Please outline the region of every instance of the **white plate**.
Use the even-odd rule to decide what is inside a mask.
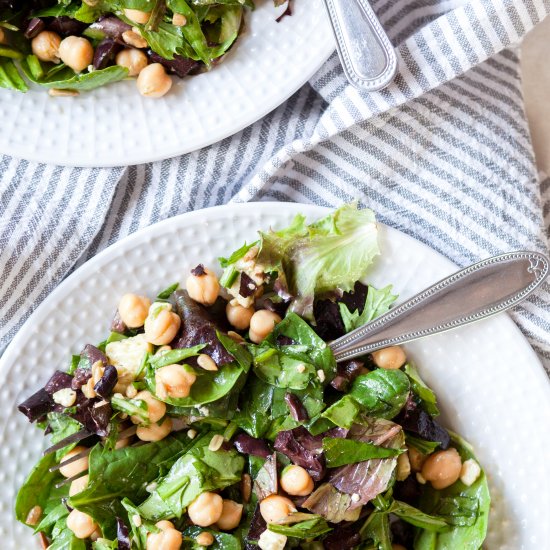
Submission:
[[[172,91],[162,99],[156,100],[142,98],[137,91],[134,79],[118,83],[72,98],[51,98],[45,89],[33,89],[25,94],[0,89],[0,118],[2,125],[0,136],[0,152],[28,160],[72,166],[109,166],[138,164],[173,157],[214,143],[243,129],[280,105],[309,79],[334,50],[334,41],[322,0],[306,0],[293,3],[293,15],[278,23],[274,20],[281,10],[274,9],[272,0],[261,0],[253,13],[247,12],[247,31],[224,61],[211,72],[182,80],[174,76]]]
[[[85,264],[58,287],[35,312],[11,343],[0,362],[0,398],[3,414],[0,418],[0,536],[3,550],[33,548],[29,529],[17,523],[11,516],[15,494],[45,445],[42,435],[16,411],[16,405],[42,384],[55,368],[65,368],[72,353],[78,353],[86,343],[96,343],[104,338],[119,297],[128,290],[152,295],[175,281],[183,281],[191,268],[200,261],[212,266],[217,265],[216,258],[255,238],[256,229],[287,225],[296,213],[301,212],[313,219],[328,211],[320,207],[282,203],[257,203],[213,208],[176,217],[142,230],[112,246]],[[508,316],[501,315],[471,326],[409,345],[409,354],[416,360],[425,379],[437,391],[447,424],[474,444],[478,457],[488,472],[493,498],[490,530],[486,547],[490,549],[511,550],[546,548],[550,538],[550,497],[548,469],[550,445],[548,430],[550,415],[550,386],[536,355]],[[454,265],[424,245],[393,229],[380,227],[382,254],[368,278],[375,286],[393,283],[403,300],[455,270]]]

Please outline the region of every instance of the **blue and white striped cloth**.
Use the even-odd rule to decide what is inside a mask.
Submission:
[[[384,91],[363,95],[347,84],[335,54],[309,83],[271,114],[241,132],[214,145],[181,157],[151,164],[111,169],[72,169],[20,161],[5,156],[0,159],[0,348],[6,346],[30,313],[69,272],[108,245],[145,226],[177,214],[217,204],[258,200],[298,201],[333,206],[355,199],[377,211],[379,220],[420,239],[461,266],[503,251],[525,248],[547,250],[550,219],[550,180],[537,174],[524,112],[515,44],[550,11],[550,0],[373,0],[373,6],[398,50],[400,70],[394,84]],[[514,318],[550,368],[550,284],[514,311]]]

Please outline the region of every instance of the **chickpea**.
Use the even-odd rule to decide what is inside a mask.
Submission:
[[[253,343],[259,343],[267,337],[274,329],[275,325],[281,321],[281,317],[275,313],[268,310],[259,310],[253,314],[250,320],[250,325],[249,336]]]
[[[93,61],[94,51],[92,45],[86,38],[74,36],[68,36],[62,40],[59,46],[59,58],[68,66],[76,72],[80,72],[87,68]]]
[[[450,486],[459,479],[462,466],[461,457],[455,448],[448,448],[450,449],[435,452],[427,458],[423,465],[421,473],[423,478],[430,482],[435,489],[443,489]]]
[[[314,483],[310,475],[303,467],[296,465],[290,465],[283,470],[280,479],[280,484],[283,490],[290,495],[297,496],[304,496],[308,495],[313,491]]]
[[[136,76],[147,66],[148,62],[146,54],[138,49],[131,48],[129,49],[125,49],[119,52],[116,56],[115,61],[118,66],[126,67],[128,70],[128,76]]]
[[[221,496],[212,492],[204,492],[197,497],[188,507],[187,512],[192,523],[201,527],[205,527],[215,524],[220,518],[223,511],[223,500]]]
[[[126,17],[133,22],[139,24],[146,24],[149,20],[152,12],[145,12],[140,10],[134,9],[124,9],[123,12]]]
[[[409,447],[407,452],[409,459],[410,464],[412,472],[418,472],[422,470],[422,467],[427,457],[427,456],[421,453],[417,449],[413,447]]]
[[[260,512],[262,516],[267,523],[275,523],[283,519],[296,510],[294,503],[289,499],[279,495],[274,494],[267,497],[260,502]]]
[[[399,369],[406,361],[406,356],[402,348],[398,346],[393,346],[381,349],[372,353],[373,362],[380,368],[391,370]]]
[[[167,417],[163,421],[159,426],[157,423],[152,424],[149,426],[138,426],[136,433],[137,437],[142,441],[152,442],[155,441],[159,441],[165,438],[172,430],[172,422],[171,418]]]
[[[246,308],[238,304],[233,305],[232,303],[228,303],[226,307],[226,315],[229,322],[232,326],[239,330],[244,330],[248,328],[250,324],[250,321],[255,312],[254,308],[250,307]]]
[[[159,98],[165,95],[170,89],[172,85],[172,80],[160,63],[152,63],[141,70],[137,79],[137,87],[140,94],[146,97]]]
[[[78,539],[87,539],[99,528],[91,516],[76,509],[73,509],[67,517],[66,522],[68,529],[71,530]]]
[[[118,305],[118,312],[121,319],[128,328],[137,328],[142,327],[147,317],[151,303],[147,297],[129,293],[124,295],[123,295]]]
[[[47,62],[59,63],[59,47],[61,42],[61,38],[57,33],[45,30],[39,33],[31,42],[31,47],[33,54],[37,56],[39,60]]]
[[[178,314],[166,309],[162,309],[153,315],[149,314],[144,323],[145,337],[147,341],[155,345],[164,345],[170,343],[176,335],[181,325],[181,320]]]
[[[147,406],[147,411],[149,422],[152,424],[158,422],[166,413],[166,405],[161,401],[155,398],[152,393],[147,390],[143,390],[136,395],[134,399],[144,401]],[[139,424],[143,421],[137,416],[131,416],[131,421],[135,424]]]
[[[187,24],[187,18],[183,15],[178,13],[174,13],[172,19],[172,24],[179,27],[184,26]]]
[[[219,294],[220,286],[216,276],[209,268],[204,268],[204,274],[200,275],[189,275],[186,281],[186,289],[190,297],[194,300],[206,306],[209,306],[214,304]]]
[[[175,529],[174,525],[168,521],[160,521],[155,526],[161,530],[159,533],[149,533],[147,539],[146,550],[179,550],[182,544],[183,538],[181,532]]]
[[[226,531],[234,529],[239,525],[242,517],[243,509],[243,505],[228,499],[223,500],[222,512],[220,517],[217,522],[217,526],[222,530]]]
[[[206,547],[212,545],[215,541],[214,537],[211,533],[205,532],[200,532],[195,539],[195,540],[198,545]]]
[[[157,395],[162,398],[168,397],[175,398],[183,398],[189,396],[192,384],[196,381],[196,375],[191,372],[186,371],[181,365],[174,364],[156,369],[155,376]]]
[[[73,481],[70,486],[69,492],[69,496],[73,496],[83,491],[87,488],[89,480],[89,476],[85,475]]]
[[[88,456],[85,456],[81,458],[64,466],[62,465],[59,470],[62,475],[68,479],[88,470],[89,465]],[[79,453],[89,450],[85,447],[81,446],[77,446],[66,454],[61,460],[61,464],[62,464]]]

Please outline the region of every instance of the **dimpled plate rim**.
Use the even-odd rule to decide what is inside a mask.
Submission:
[[[256,229],[287,225],[298,211],[313,219],[329,211],[321,207],[288,203],[257,203],[217,207],[178,216],[139,231],[106,249],[69,276],[36,310],[10,344],[0,362],[0,395],[6,414],[0,421],[0,479],[6,489],[0,493],[0,536],[5,550],[33,547],[31,531],[13,519],[13,501],[16,491],[47,443],[16,409],[17,403],[41,385],[52,370],[66,365],[71,353],[79,351],[85,343],[99,341],[108,330],[108,323],[120,295],[126,291],[155,292],[177,280],[183,281],[190,267],[201,261],[214,266],[215,259],[254,237]],[[548,438],[540,437],[541,422],[550,416],[550,384],[536,355],[508,315],[500,315],[476,324],[407,345],[408,355],[416,361],[423,376],[438,394],[445,422],[472,442],[480,460],[488,472],[493,499],[489,534],[484,547],[490,550],[517,550],[543,546],[550,538],[550,492],[548,488],[547,463],[550,452]],[[380,226],[381,255],[366,278],[376,286],[392,283],[403,300],[456,270],[453,264],[415,239],[385,226]]]
[[[160,99],[143,98],[137,91],[134,78],[73,97],[52,99],[44,89],[36,87],[25,94],[9,90],[0,90],[0,117],[2,124],[0,135],[0,152],[27,160],[67,166],[104,167],[140,164],[169,158],[202,148],[234,134],[258,120],[280,105],[309,80],[335,49],[334,39],[322,0],[295,3],[292,17],[286,17],[278,24],[275,19],[281,10],[274,10],[272,0],[262,0],[255,11],[247,14],[247,27],[238,44],[213,71],[185,79],[174,77],[171,92]]]

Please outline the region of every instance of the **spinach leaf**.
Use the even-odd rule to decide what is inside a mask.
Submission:
[[[168,473],[159,481],[155,490],[148,499],[139,506],[140,515],[153,521],[181,517],[188,505],[201,493],[226,487],[240,481],[244,464],[244,458],[234,450],[226,451],[221,449],[217,451],[211,451],[208,447],[214,435],[219,435],[219,432],[208,432],[195,440],[193,446],[175,462]]]
[[[247,391],[242,394],[240,409],[232,419],[239,427],[248,433],[252,437],[259,438],[263,436],[270,425],[271,419],[269,412],[272,406],[274,387],[261,380],[252,373],[247,380]]]
[[[301,390],[307,388],[310,383],[317,375],[314,365],[307,363],[300,359],[295,359],[284,354],[271,347],[250,345],[249,348],[254,358],[254,371],[259,378],[265,382],[274,386],[285,389]]]
[[[312,363],[316,370],[322,370],[325,375],[325,381],[327,385],[334,377],[336,373],[336,362],[330,348],[303,319],[294,313],[290,312],[275,328],[269,338],[272,345],[282,353],[290,357],[306,363]],[[297,351],[296,346],[286,346],[278,343],[279,336],[286,336],[301,346],[301,350]]]
[[[337,438],[323,438],[323,449],[326,461],[327,467],[331,468],[364,461],[376,458],[385,458],[397,456],[403,452],[401,449],[385,448],[366,441],[365,442],[356,440]]]
[[[115,517],[124,513],[119,498],[127,497],[133,501],[140,501],[147,495],[146,486],[168,470],[181,454],[194,443],[185,433],[178,433],[163,440],[136,447],[130,447],[109,451],[105,450],[100,444],[94,447],[89,457],[89,481],[87,489],[71,497],[69,501],[70,505],[92,516],[100,525],[104,536],[112,537],[115,532]]]
[[[149,358],[149,365],[154,369],[160,368],[172,364],[178,364],[190,357],[198,356],[200,352],[205,346],[205,344],[201,344],[193,347],[178,349],[174,349],[160,355],[157,355]]]
[[[137,546],[137,550],[146,550],[148,533],[153,532],[157,532],[158,530],[155,525],[140,517],[139,509],[127,498],[124,498],[121,503],[127,513],[128,519],[128,524],[132,532],[132,537],[133,543]],[[137,526],[133,518],[137,516],[142,519]]]
[[[387,312],[392,304],[397,299],[397,295],[391,294],[392,284],[379,290],[369,285],[365,303],[361,313],[357,310],[351,313],[346,304],[342,303],[338,304],[346,332],[349,332],[371,321],[377,317]]]
[[[401,370],[393,370],[377,369],[367,374],[359,376],[353,383],[352,388],[349,394],[365,408],[368,415],[390,419],[397,415],[406,403],[409,394],[410,384],[406,375]]]
[[[332,529],[322,517],[317,515],[312,514],[309,519],[290,525],[291,524],[268,524],[268,529],[273,532],[290,537],[301,539],[309,539],[318,537],[331,531]]]
[[[51,529],[58,521],[68,516],[69,512],[67,508],[63,503],[60,503],[52,509],[51,509],[49,513],[43,517],[39,524],[35,528],[35,532],[43,532],[47,534],[50,533]]]
[[[463,484],[460,480],[444,490],[438,491],[427,485],[420,500],[420,509],[430,514],[439,514],[452,525],[449,531],[435,534],[426,531],[420,532],[415,541],[415,550],[426,550],[434,548],[438,550],[452,550],[459,548],[466,550],[479,550],[486,536],[490,503],[490,497],[486,475],[482,470],[480,477],[469,487]],[[461,460],[475,459],[472,447],[458,435],[451,433],[453,444],[461,456]]]
[[[94,71],[87,73],[76,74],[72,69],[62,64],[58,65],[47,71],[43,69],[44,77],[37,78],[31,69],[31,63],[36,63],[37,59],[30,62],[27,58],[20,61],[22,69],[29,80],[47,88],[68,89],[82,91],[88,91],[108,84],[114,82],[120,81],[128,76],[128,69],[117,65]]]
[[[55,444],[67,437],[79,431],[83,427],[80,423],[64,414],[53,412],[48,414],[47,417],[48,424],[52,432],[51,443]],[[76,446],[76,442],[56,451],[56,460],[59,461],[69,451]]]
[[[252,356],[245,346],[239,344],[221,331],[216,331],[216,336],[227,352],[231,354],[244,372],[248,372],[252,364]]]
[[[363,540],[369,540],[373,542],[377,550],[392,550],[389,520],[387,512],[383,511],[373,511],[370,515],[360,530],[360,535]]]
[[[111,541],[107,539],[101,538],[92,542],[92,550],[118,550],[118,540]]]
[[[204,547],[200,545],[196,542],[196,537],[202,532],[208,532],[214,536],[214,543],[208,547],[208,550],[241,550],[242,548],[241,541],[233,534],[216,531],[208,528],[203,528],[196,526],[190,526],[183,531],[183,535],[185,542],[184,548],[191,550],[203,550]]]
[[[415,366],[411,363],[407,363],[404,368],[405,373],[408,377],[410,382],[412,391],[420,400],[424,409],[432,416],[437,416],[440,414],[436,404],[436,398],[435,394],[422,380]]]
[[[362,409],[358,402],[350,395],[346,395],[328,407],[321,415],[321,417],[328,419],[334,424],[340,427],[347,428],[349,429]]]
[[[28,91],[28,86],[21,76],[13,60],[6,57],[19,57],[22,55],[17,55],[17,52],[13,51],[13,55],[9,55],[10,51],[6,48],[0,47],[0,88],[12,89],[24,92]]]
[[[394,514],[406,522],[417,527],[430,531],[436,532],[440,532],[448,530],[448,525],[444,518],[434,515],[430,515],[406,503],[399,501],[393,501],[387,511]]]
[[[76,538],[72,531],[66,528],[57,533],[55,537],[53,542],[48,548],[48,550],[86,550],[86,544],[85,540],[80,539]]]
[[[166,300],[170,297],[173,292],[179,288],[179,282],[176,282],[168,287],[162,291],[157,295],[157,300]]]
[[[50,472],[49,469],[56,464],[56,457],[54,452],[43,457],[35,466],[20,489],[16,497],[15,508],[16,518],[25,525],[27,516],[32,508],[38,505],[45,511],[50,510],[58,504],[58,499],[52,507],[52,493],[54,490],[54,485],[63,478],[58,471]]]
[[[222,366],[219,370],[215,371],[193,370],[197,376],[196,380],[191,387],[190,396],[183,398],[174,398],[166,397],[161,400],[177,407],[194,407],[214,402],[226,396],[232,389],[236,385],[241,381],[244,373],[242,367],[236,363],[230,363]],[[148,369],[145,380],[147,387],[152,393],[156,395],[156,383],[153,369]]]
[[[421,453],[425,455],[431,454],[433,452],[440,446],[440,443],[436,441],[429,441],[422,438],[417,437],[406,432],[406,442],[408,447],[413,447]]]
[[[246,255],[246,254],[252,247],[257,245],[259,241],[256,241],[246,245],[246,241],[244,245],[232,253],[229,258],[225,258],[221,257],[218,258],[221,267],[225,269],[230,265],[235,263]],[[219,3],[217,0],[215,3]],[[196,4],[199,2],[193,2]],[[205,3],[204,1],[200,3]]]
[[[135,416],[140,419],[141,423],[145,424],[149,423],[148,407],[146,401],[139,399],[132,399],[119,396],[115,394],[111,399],[111,405],[113,409],[132,416]]]

